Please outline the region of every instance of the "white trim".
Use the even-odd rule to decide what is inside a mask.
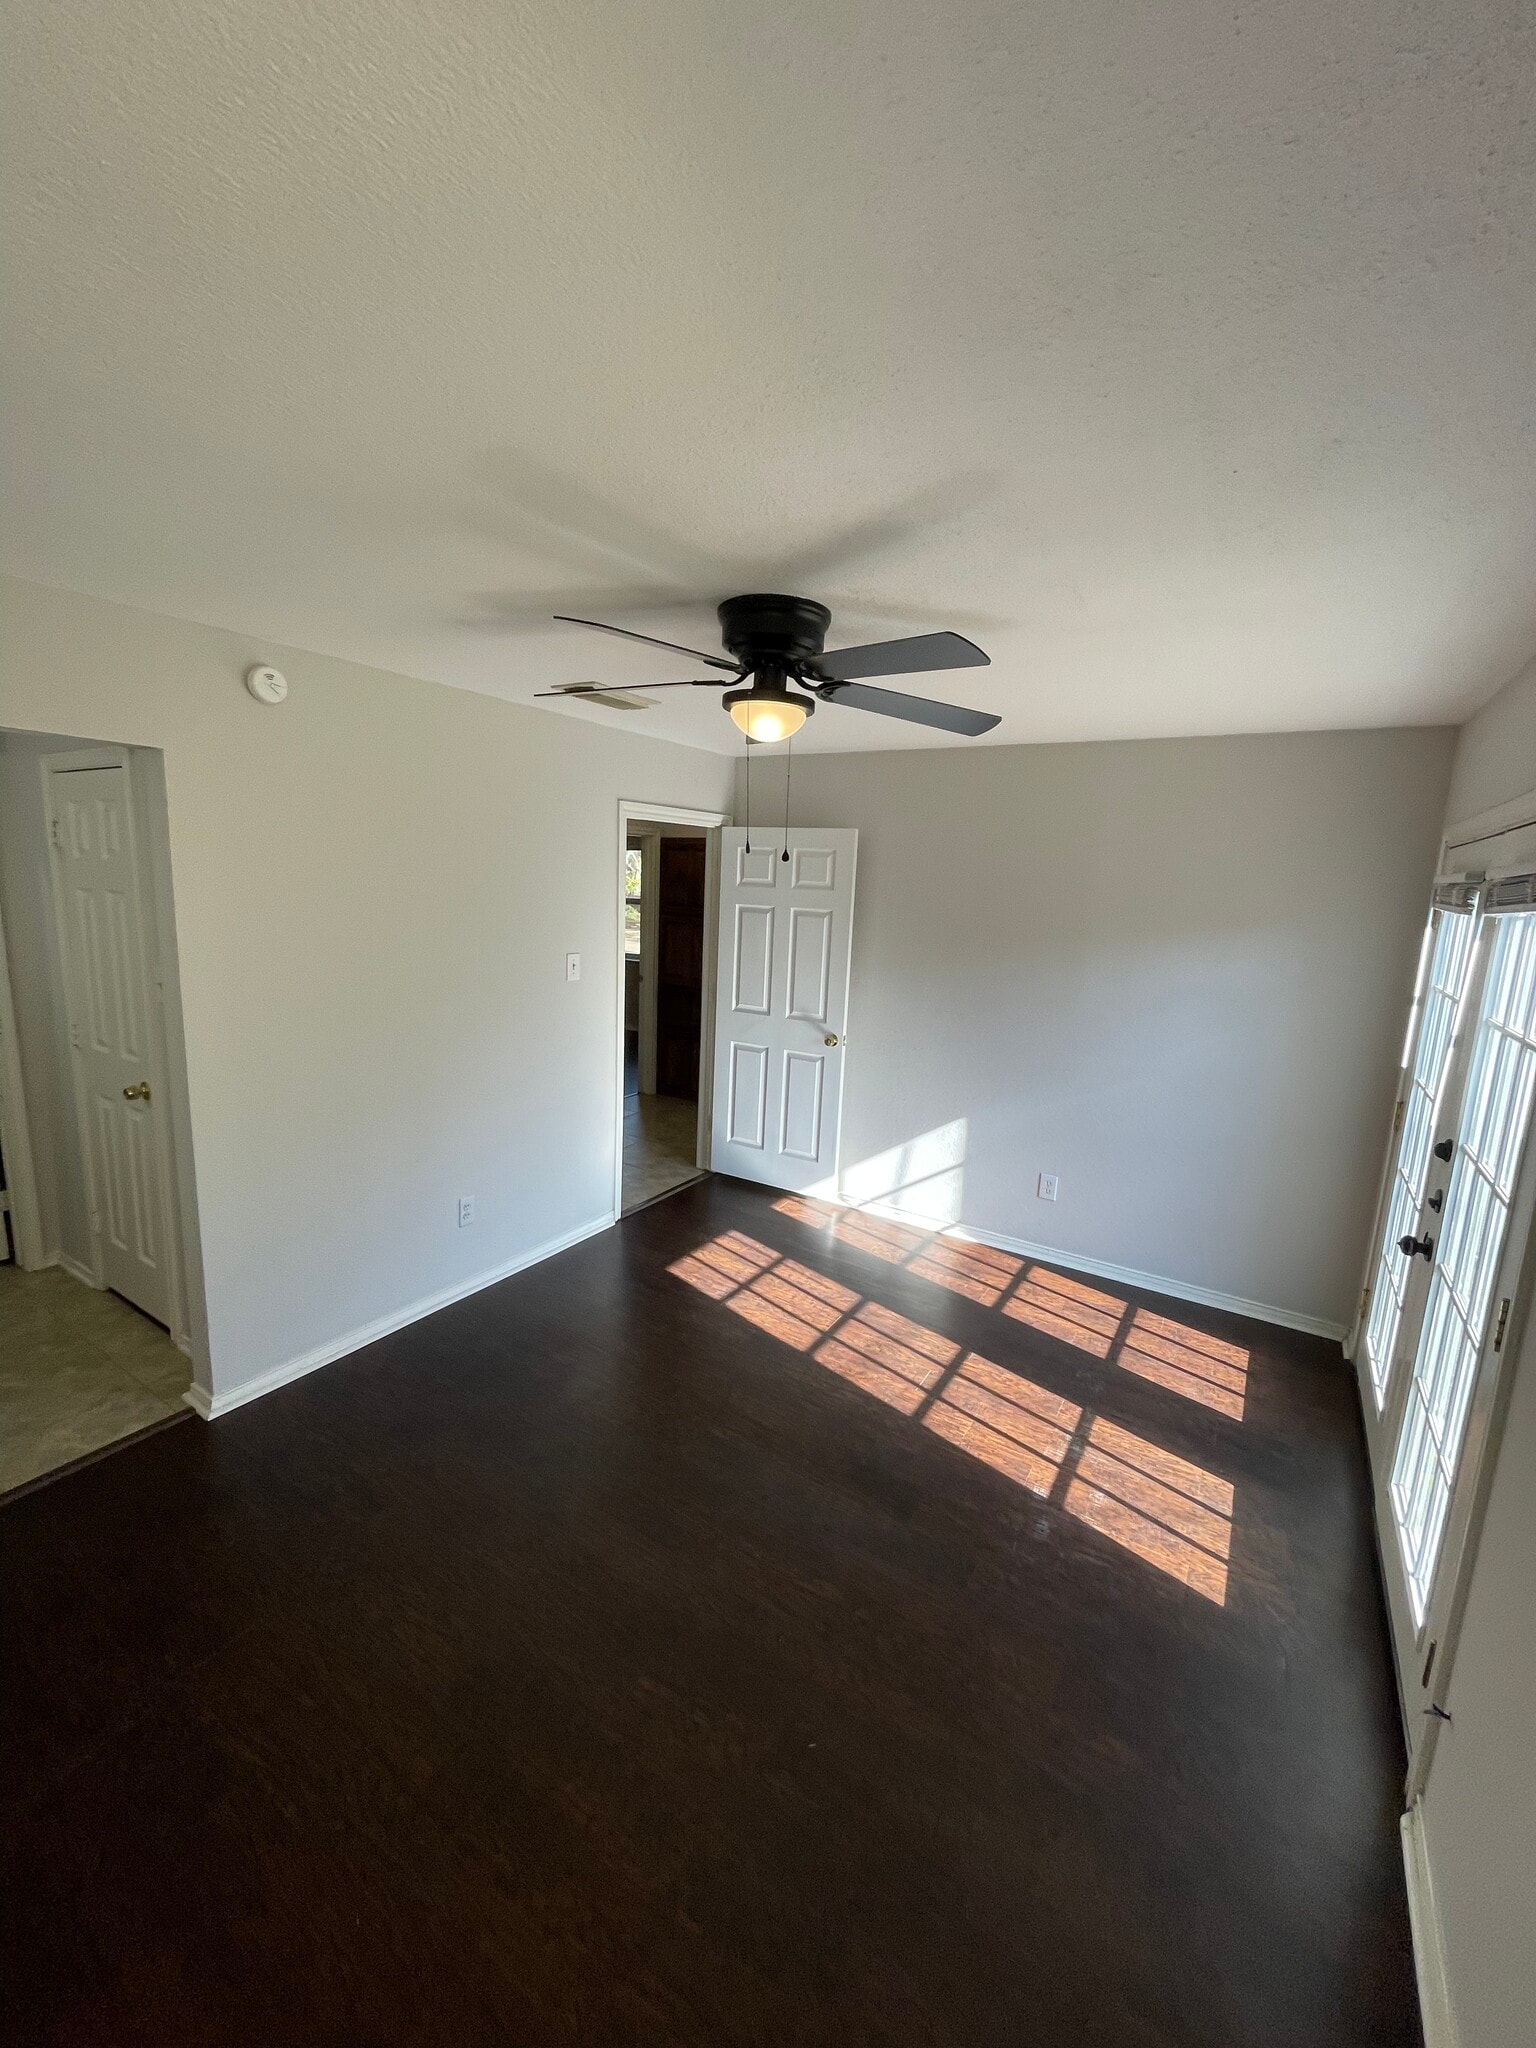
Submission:
[[[152,998],[157,1007],[152,1049],[157,1062],[157,1084],[164,1100],[165,1178],[176,1228],[170,1247],[173,1283],[171,1337],[204,1376],[208,1376],[207,1329],[185,1053],[185,1038],[163,753],[159,749],[130,747],[130,793],[146,921],[146,936],[152,952]]]
[[[1451,824],[1442,836],[1436,879],[1447,880],[1497,878],[1513,873],[1530,872],[1536,834],[1536,791],[1532,791]],[[1502,839],[1514,842],[1502,848],[1496,844]]]
[[[704,985],[701,991],[700,1078],[697,1161],[702,1170],[709,1164],[714,1022],[714,992],[713,977],[720,849],[718,828],[731,824],[731,814],[621,798],[617,807],[617,895],[615,904],[617,977],[616,1028],[614,1054],[615,1092],[614,1217],[623,1212],[625,979],[624,950],[625,855],[631,824],[692,825],[705,830],[706,855],[703,964]]]
[[[1482,839],[1536,822],[1536,791],[1531,791],[1494,807],[1455,821],[1444,832],[1443,846],[1447,852],[1473,844]]]
[[[637,1083],[640,1094],[656,1093],[657,976],[659,924],[659,872],[662,835],[659,831],[630,832],[625,837],[639,839],[642,862],[639,947],[638,956]]]
[[[1023,1257],[1041,1260],[1055,1266],[1113,1281],[1123,1285],[1214,1308],[1342,1343],[1347,1325],[1312,1316],[1076,1253],[1065,1253],[1053,1247],[964,1224],[932,1224],[933,1228],[956,1238],[972,1240]],[[917,1228],[922,1227],[923,1219],[891,1203],[875,1202],[856,1205],[872,1214]]]
[[[1458,2048],[1458,2036],[1455,2024],[1439,1918],[1434,1904],[1433,1885],[1421,1804],[1416,1800],[1401,1817],[1400,1824],[1412,1942],[1426,2048]]]
[[[26,1104],[24,1081],[14,1010],[3,921],[0,916],[0,1147],[4,1154],[7,1183],[7,1208],[12,1219],[15,1261],[22,1270],[37,1270],[46,1263]]]
[[[361,1349],[367,1345],[562,1252],[613,1226],[618,1218],[611,1211],[480,1274],[419,1299],[306,1352],[212,1397],[198,1385],[191,1386],[183,1396],[185,1403],[206,1420],[215,1419]]]
[[[55,1263],[71,1277],[83,1284],[97,1291],[104,1291],[105,1283],[92,1270],[61,1250],[56,1256]]]

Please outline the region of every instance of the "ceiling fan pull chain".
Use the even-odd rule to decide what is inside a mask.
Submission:
[[[790,809],[790,792],[792,769],[793,745],[791,737],[786,744],[786,783],[784,829],[784,847],[780,858],[785,863],[789,862]]]
[[[746,754],[745,845],[745,853],[750,856],[750,813],[751,775],[750,761],[752,741],[749,735],[745,737]]]

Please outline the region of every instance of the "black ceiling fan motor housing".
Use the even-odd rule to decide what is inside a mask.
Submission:
[[[793,672],[800,663],[812,662],[822,653],[832,614],[816,601],[778,594],[749,594],[726,599],[718,607],[723,643],[729,653],[747,669],[778,669]]]

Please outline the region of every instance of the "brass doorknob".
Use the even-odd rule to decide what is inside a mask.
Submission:
[[[829,1048],[833,1048],[837,1046],[839,1042],[837,1034],[827,1034],[824,1039],[825,1046]]]
[[[123,1087],[123,1098],[130,1101],[137,1100],[149,1101],[151,1097],[151,1087],[146,1081],[135,1085]]]

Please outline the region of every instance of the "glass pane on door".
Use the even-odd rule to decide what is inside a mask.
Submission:
[[[1444,1233],[1436,1249],[1426,1306],[1394,1456],[1390,1491],[1415,1624],[1423,1623],[1445,1528],[1536,1083],[1536,916],[1520,915],[1497,919],[1443,1214]]]
[[[1392,1359],[1400,1331],[1409,1274],[1408,1264],[1397,1249],[1399,1238],[1415,1233],[1424,1196],[1431,1149],[1473,953],[1477,920],[1469,912],[1442,910],[1435,912],[1435,928],[1397,1150],[1388,1191],[1383,1234],[1373,1280],[1365,1336],[1368,1371],[1378,1410],[1384,1405]]]

